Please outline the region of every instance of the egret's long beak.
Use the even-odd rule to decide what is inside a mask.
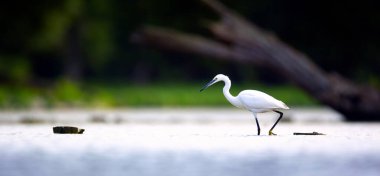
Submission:
[[[200,91],[201,92],[206,89],[210,86],[215,83],[217,79],[215,78],[212,80],[203,87]]]

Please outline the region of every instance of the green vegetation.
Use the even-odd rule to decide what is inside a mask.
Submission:
[[[222,84],[218,84],[200,93],[199,90],[203,83],[172,83],[141,85],[119,84],[93,84],[89,83],[81,85],[68,81],[59,81],[53,88],[29,88],[0,86],[0,108],[11,108],[15,109],[24,108],[33,108],[37,107],[42,108],[94,108],[135,107],[157,106],[162,107],[207,106],[230,106],[221,92]],[[300,90],[292,86],[277,86],[271,87],[260,85],[234,85],[231,91],[234,96],[241,90],[246,89],[257,89],[268,93],[292,106],[297,105],[297,106],[316,105],[315,101]]]
[[[245,64],[236,64],[213,60],[192,55],[158,51],[136,45],[130,42],[134,32],[146,25],[159,26],[189,33],[199,34],[207,38],[213,38],[212,34],[206,29],[206,24],[218,19],[218,15],[198,0],[191,1],[155,0],[65,0],[56,1],[46,0],[35,0],[33,1],[3,1],[0,7],[0,78],[0,85],[27,84],[44,82],[53,83],[63,77],[73,80],[82,81],[124,80],[148,83],[179,78],[195,81],[210,77],[222,72],[240,79],[241,82],[255,80],[278,83],[278,78],[271,76],[272,72]],[[378,36],[380,25],[380,12],[373,2],[368,0],[341,3],[336,1],[310,1],[242,0],[219,0],[224,4],[254,23],[277,36],[286,43],[307,55],[319,66],[329,73],[337,72],[346,77],[362,83],[380,87],[380,40]]]

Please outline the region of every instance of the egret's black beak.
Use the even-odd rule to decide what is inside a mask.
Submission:
[[[203,87],[200,91],[201,92],[206,89],[214,83],[216,83],[214,82],[218,79],[215,78],[212,80]]]

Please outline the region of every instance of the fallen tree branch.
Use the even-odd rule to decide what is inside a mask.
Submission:
[[[238,15],[216,1],[212,0],[203,0],[203,2],[221,16],[221,20],[208,26],[211,32],[219,39],[228,42],[228,45],[199,36],[191,34],[187,34],[172,30],[154,27],[146,27],[138,31],[131,36],[133,42],[162,49],[183,52],[205,56],[212,58],[226,60],[268,68],[300,87],[322,103],[327,105],[342,113],[348,120],[357,121],[367,121],[380,120],[380,91],[368,86],[357,85],[350,81],[336,74],[328,74],[313,63],[309,57],[289,46],[272,34],[261,29]]]

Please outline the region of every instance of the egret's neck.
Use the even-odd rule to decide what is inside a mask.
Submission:
[[[223,89],[223,93],[227,100],[233,105],[237,107],[241,107],[241,103],[240,102],[237,98],[232,95],[231,94],[229,90],[230,90],[231,86],[231,81],[229,79],[225,79],[223,80],[225,84],[225,85]]]

